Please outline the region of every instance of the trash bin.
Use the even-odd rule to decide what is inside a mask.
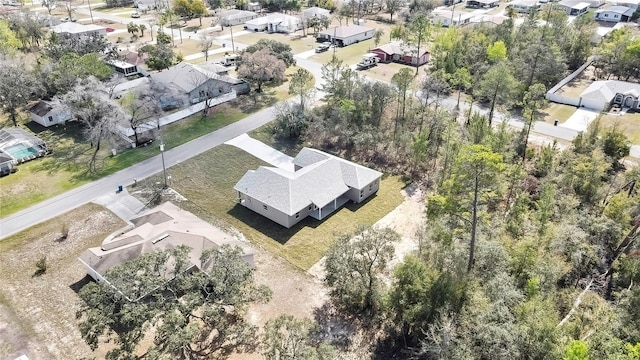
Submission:
[[[123,190],[123,185],[118,185],[118,192],[122,192]]]
[[[559,120],[557,119],[555,119],[554,122],[554,126],[558,126],[558,124]]]

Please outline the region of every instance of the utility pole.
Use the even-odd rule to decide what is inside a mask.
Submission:
[[[164,184],[164,188],[167,188],[167,173],[165,163],[164,152],[165,146],[163,142],[163,140],[160,145],[161,156],[162,160],[163,172]]]

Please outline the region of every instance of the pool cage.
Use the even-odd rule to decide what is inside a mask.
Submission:
[[[20,128],[16,127],[14,128],[0,129],[0,150],[15,159],[16,163],[22,163],[46,155],[49,151],[44,141]]]

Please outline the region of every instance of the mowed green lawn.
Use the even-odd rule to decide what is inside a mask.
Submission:
[[[16,173],[0,178],[0,217],[4,217],[15,212],[84,184],[120,170],[158,154],[159,146],[140,147],[135,149],[127,149],[112,157],[109,144],[103,144],[98,156],[98,171],[93,173],[87,171],[89,162],[94,150],[84,139],[81,128],[78,123],[70,122],[63,126],[58,126],[46,129],[34,123],[27,124],[38,137],[45,141],[53,151],[49,156],[19,165]],[[234,122],[247,115],[238,109],[223,105],[215,110],[212,115],[205,118],[198,114],[166,126],[162,130],[162,136],[167,148],[170,149]]]
[[[233,146],[223,145],[169,169],[172,180],[172,188],[189,200],[178,204],[204,219],[225,227],[230,225],[236,228],[253,244],[264,248],[282,257],[299,268],[306,270],[322,258],[335,239],[336,235],[352,232],[362,225],[371,225],[397,207],[403,200],[400,190],[404,185],[399,177],[385,177],[376,196],[361,204],[349,204],[322,221],[307,218],[291,229],[287,229],[267,219],[236,203],[236,196],[233,187],[246,171],[267,164],[247,153]],[[142,185],[152,185],[161,178],[157,176],[146,180]]]

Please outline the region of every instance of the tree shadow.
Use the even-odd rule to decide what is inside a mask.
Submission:
[[[315,342],[322,342],[329,343],[334,346],[343,349],[349,348],[352,344],[352,340],[357,331],[359,322],[356,317],[343,314],[335,309],[330,303],[326,303],[321,307],[314,309],[313,314],[314,319],[317,325],[315,329],[310,334],[311,339]]]
[[[252,113],[274,105],[278,102],[275,90],[269,89],[263,89],[263,91],[259,93],[254,90],[249,94],[247,96],[243,96],[237,99],[235,103],[240,110],[244,113]]]

